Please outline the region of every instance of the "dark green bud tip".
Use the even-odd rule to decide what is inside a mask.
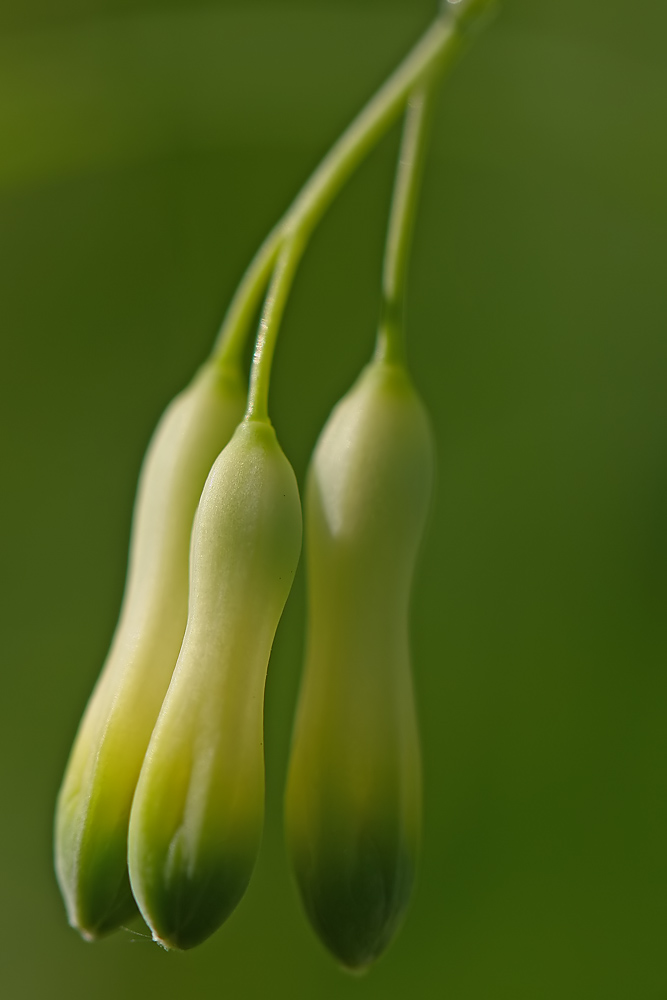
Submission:
[[[354,972],[363,972],[383,953],[395,935],[407,907],[414,881],[415,861],[412,851],[388,831],[370,827],[356,831],[354,838],[327,836],[319,844],[303,845],[293,851],[293,861],[305,908],[312,924],[322,941],[344,968]]]

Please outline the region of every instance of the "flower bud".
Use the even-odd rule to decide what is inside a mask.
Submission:
[[[274,635],[294,577],[301,547],[301,512],[296,479],[269,423],[246,419],[213,466],[201,497],[192,536],[188,624],[175,671],[149,746],[136,791],[129,828],[129,868],[133,893],[155,939],[169,948],[189,948],[203,941],[227,918],[246,890],[259,847],[264,812],[263,697],[267,668]]]
[[[133,794],[148,742],[176,663],[187,620],[188,567],[190,535],[197,504],[209,470],[242,417],[245,400],[240,371],[210,363],[203,367],[190,385],[167,407],[151,442],[142,468],[133,520],[128,576],[120,617],[106,663],[81,722],[61,788],[56,811],[55,842],[56,872],[71,924],[90,940],[116,928],[136,910],[127,874],[127,829]]]
[[[408,609],[412,575],[432,489],[433,451],[427,415],[403,367],[377,360],[366,368],[354,386],[335,408],[320,437],[312,459],[307,485],[306,521],[309,615],[306,659],[293,739],[286,797],[286,831],[289,850],[306,911],[318,935],[344,967],[360,971],[377,958],[391,940],[404,913],[412,887],[419,839],[421,804],[420,753],[408,648]]]

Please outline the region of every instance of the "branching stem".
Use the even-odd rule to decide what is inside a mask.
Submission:
[[[494,0],[461,0],[456,6],[451,5],[434,21],[401,64],[380,88],[335,144],[306,183],[286,213],[264,242],[250,264],[231,303],[213,350],[213,356],[222,364],[239,361],[251,321],[274,268],[275,272],[267,295],[254,356],[248,414],[253,413],[253,419],[266,419],[269,376],[278,328],[292,280],[309,237],[334,198],[361,162],[402,112],[411,94],[425,81],[450,68],[465,46],[468,32],[459,26],[469,20],[468,9],[483,12]]]

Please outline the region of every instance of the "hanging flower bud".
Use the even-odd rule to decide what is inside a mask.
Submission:
[[[375,360],[335,408],[318,441],[310,466],[306,503],[309,604],[309,626],[305,668],[295,726],[286,797],[286,828],[289,850],[306,911],[320,938],[346,968],[361,970],[377,958],[391,940],[404,913],[412,887],[419,838],[421,805],[420,756],[408,648],[408,605],[414,564],[431,494],[433,457],[428,418],[404,368],[396,364]]]
[[[178,657],[187,619],[189,545],[194,515],[206,477],[217,455],[229,440],[244,411],[245,395],[239,369],[209,363],[168,407],[149,446],[141,474],[133,521],[128,577],[120,617],[105,666],[85,712],[66,770],[57,805],[55,833],[55,867],[71,924],[90,940],[116,928],[136,909],[127,874],[127,829],[133,794],[148,742]]]
[[[245,420],[215,463],[203,491],[193,529],[188,624],[173,678],[150,742],[136,792],[129,829],[129,871],[134,895],[155,939],[169,948],[190,948],[207,938],[231,913],[247,887],[259,847],[264,811],[263,696],[268,662],[276,629],[293,580],[301,545],[301,509],[295,477],[268,421]]]

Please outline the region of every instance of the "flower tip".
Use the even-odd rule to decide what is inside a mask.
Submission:
[[[374,963],[374,958],[368,961],[357,965],[348,965],[340,959],[338,959],[338,963],[341,970],[350,976],[359,979],[365,977]]]
[[[322,843],[314,856],[308,849],[292,851],[292,858],[303,901],[313,927],[323,944],[345,971],[356,976],[363,975],[388,948],[402,922],[411,892],[414,876],[414,852],[405,845],[393,849],[380,845],[381,834],[364,844],[360,838],[356,844],[348,839],[339,852],[335,846]],[[347,839],[341,834],[341,842]]]
[[[83,940],[89,943],[98,942],[118,929],[126,920],[130,920],[139,913],[133,899],[132,901],[123,906],[101,914],[98,910],[93,918],[93,913],[85,914],[81,912],[81,908],[75,910],[68,908],[68,922],[70,927],[78,933]]]
[[[115,919],[109,922],[103,921],[96,923],[81,918],[80,914],[72,913],[68,913],[68,920],[69,926],[79,934],[82,939],[88,943],[94,943],[101,940],[118,927],[118,923]]]
[[[165,941],[161,938],[153,930],[152,934],[152,938],[153,942],[167,952],[177,950],[173,945]]]
[[[74,922],[70,920],[70,927],[77,931],[83,940],[89,943],[93,943],[99,940],[101,936],[98,934],[80,926]]]
[[[165,906],[160,914],[155,908],[151,913],[147,911],[144,918],[149,924],[154,942],[167,952],[179,952],[188,951],[200,945],[210,937],[229,916],[240,900],[243,891],[234,894],[232,898],[221,901],[217,898],[208,901],[208,906],[186,906],[183,912],[175,905],[170,912]]]

